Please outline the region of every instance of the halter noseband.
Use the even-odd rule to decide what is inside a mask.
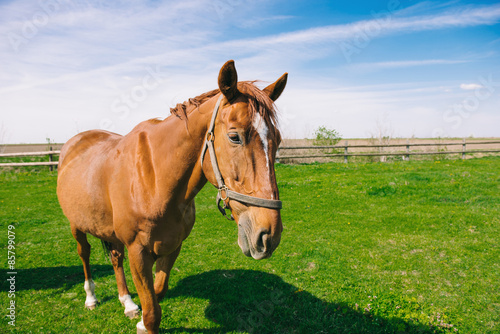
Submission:
[[[214,134],[215,122],[223,95],[221,94],[214,108],[211,120],[206,137],[205,143],[201,153],[201,165],[203,165],[204,156],[208,147],[211,162],[218,186],[217,205],[221,213],[229,220],[234,220],[233,216],[228,217],[225,211],[228,207],[226,204],[226,200],[231,199],[245,204],[272,209],[282,209],[282,202],[279,200],[274,200],[266,199],[245,195],[228,189],[228,188],[225,184],[220,171],[215,154],[214,141],[215,136]],[[223,205],[219,204],[222,200]]]

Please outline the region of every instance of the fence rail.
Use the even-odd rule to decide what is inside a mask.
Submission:
[[[378,145],[376,144],[350,145],[344,144],[346,145],[326,146],[296,146],[280,147],[280,149],[292,150],[297,149],[321,149],[344,148],[347,146],[351,148],[367,148],[390,147],[397,147],[412,146],[410,147],[419,146],[444,146],[461,145],[468,144],[466,145],[487,144],[500,144],[500,140],[496,141],[484,141],[462,142],[435,143],[418,143],[410,144],[412,143],[394,144],[382,144]]]
[[[464,160],[467,154],[488,153],[500,153],[500,149],[467,149],[467,146],[476,145],[500,144],[500,140],[480,141],[471,141],[467,143],[465,139],[461,142],[425,143],[413,143],[378,145],[349,145],[347,140],[344,145],[326,146],[299,146],[279,147],[276,162],[283,162],[283,160],[300,159],[327,158],[343,157],[346,164],[348,161],[349,157],[372,157],[403,156],[404,160],[409,160],[410,156],[427,155],[461,154]],[[0,153],[0,158],[13,157],[48,156],[49,161],[31,162],[14,162],[0,163],[0,168],[5,167],[49,166],[51,170],[58,165],[58,161],[54,161],[54,156],[60,155],[60,150],[48,150],[50,151],[32,152],[8,153]],[[411,151],[411,147],[418,147],[461,146],[463,150],[448,151],[450,150],[429,152],[423,151]],[[349,152],[349,149],[370,148],[376,148],[380,149],[389,148],[394,148],[397,147],[406,147],[405,151],[388,152]],[[322,150],[342,150],[344,153],[321,153],[317,154],[308,152],[294,155],[289,155],[283,154],[284,151],[305,150],[309,151]]]
[[[47,166],[51,167],[59,165],[57,161],[50,161],[48,162],[32,162],[12,163],[0,163],[0,167],[20,167],[39,166]]]
[[[60,151],[42,151],[40,152],[31,152],[11,153],[0,153],[0,158],[3,157],[17,157],[32,156],[36,156],[55,155],[59,155],[60,153]]]
[[[11,157],[18,157],[41,156],[48,156],[49,161],[29,162],[16,162],[0,163],[0,168],[5,167],[18,167],[41,166],[49,166],[49,169],[52,171],[54,167],[58,165],[58,161],[54,161],[54,156],[60,154],[60,150],[48,150],[50,151],[32,152],[8,153],[0,153],[0,158]]]
[[[500,144],[500,140],[480,141],[471,141],[467,142],[465,139],[461,142],[424,143],[413,143],[408,142],[399,144],[380,144],[370,145],[366,144],[360,145],[350,145],[346,140],[344,145],[326,146],[298,146],[280,147],[276,158],[278,162],[282,162],[283,160],[298,159],[327,158],[344,157],[344,163],[348,162],[349,157],[375,157],[400,156],[409,161],[410,156],[427,155],[461,154],[464,160],[467,154],[488,153],[500,153],[500,149],[467,149],[467,146],[476,145]],[[439,147],[441,146],[462,146],[462,150],[449,151],[451,150],[425,152],[427,151],[411,151],[411,147]],[[349,152],[349,149],[370,148],[376,148],[380,149],[389,148],[395,148],[397,147],[405,147],[406,151],[391,151],[383,152],[383,149],[378,152]],[[321,153],[317,154],[309,152],[292,155],[283,154],[283,151],[305,150],[309,151],[322,150],[343,150],[343,153]]]

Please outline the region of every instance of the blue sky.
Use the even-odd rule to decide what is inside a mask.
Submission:
[[[80,1],[62,0],[20,1],[0,1],[0,142],[5,143],[45,142],[47,137],[56,142],[64,142],[80,131],[102,128],[124,134],[144,119],[169,116],[169,107],[216,87],[218,70],[227,59],[235,59],[240,80],[262,80],[264,85],[275,80],[285,72],[289,73],[288,87],[277,102],[282,133],[287,138],[308,138],[319,125],[337,129],[346,138],[372,137],[381,134],[397,137],[430,137],[499,136],[500,114],[500,4],[494,1],[261,1],[233,0],[141,1]]]

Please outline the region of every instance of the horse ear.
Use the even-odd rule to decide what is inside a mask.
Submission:
[[[233,60],[228,60],[222,67],[219,73],[218,82],[219,88],[222,93],[228,101],[231,101],[234,97],[238,95],[237,84],[237,74]]]
[[[276,101],[279,97],[283,91],[286,85],[287,81],[288,73],[284,73],[278,80],[272,84],[266,87],[263,91],[266,92],[273,101]]]

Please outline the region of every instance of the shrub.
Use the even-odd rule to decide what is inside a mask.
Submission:
[[[334,146],[342,139],[340,134],[336,130],[328,128],[324,126],[320,126],[315,130],[314,135],[313,145],[318,146]],[[340,150],[336,149],[326,149],[321,151],[325,154],[333,154],[340,153]]]
[[[332,129],[330,129],[324,126],[320,126],[315,130],[314,135],[314,139],[313,144],[316,146],[333,146],[337,144],[342,138],[340,134],[336,130]]]

